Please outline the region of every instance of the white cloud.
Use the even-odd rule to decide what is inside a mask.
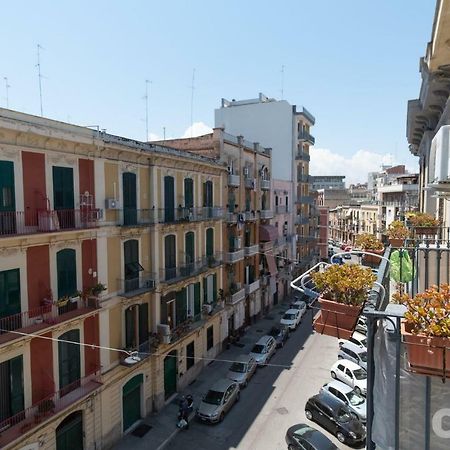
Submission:
[[[194,137],[210,133],[212,132],[212,128],[207,125],[203,122],[194,122],[193,125],[188,127],[185,132],[182,138],[185,138]]]
[[[328,149],[314,148],[310,151],[311,158],[310,165],[310,175],[346,175],[345,181],[347,186],[353,183],[362,183],[367,182],[369,172],[379,171],[382,164],[389,164],[394,165],[403,163],[395,160],[394,155],[387,153],[378,153],[366,150],[359,150],[350,157],[343,156]],[[406,167],[411,172],[417,171],[417,168]]]

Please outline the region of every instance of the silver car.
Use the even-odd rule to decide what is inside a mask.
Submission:
[[[262,366],[266,365],[275,352],[276,350],[276,342],[272,336],[262,336],[258,341],[253,347],[250,354],[257,362],[258,366]]]
[[[248,355],[239,355],[231,366],[227,374],[227,378],[238,383],[242,389],[247,386],[248,382],[255,372],[257,367],[256,361],[252,356]]]
[[[215,423],[222,421],[225,415],[240,398],[240,391],[239,384],[228,379],[220,379],[214,384],[203,398],[196,412],[197,417],[204,422]]]

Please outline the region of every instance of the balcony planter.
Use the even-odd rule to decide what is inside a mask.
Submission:
[[[363,249],[364,252],[374,253],[376,254],[383,255],[384,251],[383,243],[379,240],[373,235],[368,233],[364,233],[357,236],[355,243],[356,247]],[[372,255],[364,255],[364,261],[369,264],[373,264],[375,265],[380,263],[381,259],[376,256]]]
[[[357,265],[338,265],[334,264],[329,266],[322,272],[317,272],[312,274],[312,278],[317,288],[321,293],[319,300],[321,309],[314,321],[314,329],[319,333],[346,339],[350,337],[356,325],[360,313],[366,300],[368,291],[372,284],[376,281],[376,277],[370,269]]]
[[[404,240],[408,238],[410,234],[407,228],[403,222],[397,220],[392,222],[391,223],[386,231],[387,237],[388,235],[390,245],[395,248],[404,247]]]
[[[389,238],[389,242],[391,246],[391,247],[398,248],[403,247],[404,245],[404,239],[398,238]]]
[[[427,227],[423,226],[418,226],[420,227],[414,227],[414,231],[416,235],[433,236],[437,234],[438,230],[438,226],[432,227],[431,226]]]
[[[373,255],[365,254],[363,258],[365,263],[377,265],[379,265],[382,259],[378,257]],[[384,252],[384,250],[380,250],[364,249],[363,251],[377,254],[381,256],[383,256]]]
[[[408,223],[414,231],[416,235],[436,235],[438,231],[440,225],[440,221],[431,215],[426,213],[417,212],[415,213],[411,213],[407,216],[408,220]]]

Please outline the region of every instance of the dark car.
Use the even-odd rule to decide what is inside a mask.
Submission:
[[[353,445],[362,443],[366,437],[366,431],[361,421],[355,418],[350,409],[336,398],[322,392],[310,398],[305,405],[305,414],[308,419],[314,421],[336,436],[338,440],[342,443]]]
[[[289,450],[302,450],[306,449],[311,450],[339,450],[326,436],[319,431],[305,424],[298,424],[289,428],[286,433],[285,439]]]
[[[283,347],[286,340],[288,339],[289,335],[289,327],[281,325],[277,327],[272,327],[268,334],[274,338],[276,342],[277,347]]]

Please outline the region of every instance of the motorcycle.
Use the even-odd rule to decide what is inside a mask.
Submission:
[[[179,406],[178,418],[177,427],[181,429],[189,429],[189,415],[193,412],[194,408],[194,403],[192,395],[188,394],[188,395],[182,397],[180,401]]]

